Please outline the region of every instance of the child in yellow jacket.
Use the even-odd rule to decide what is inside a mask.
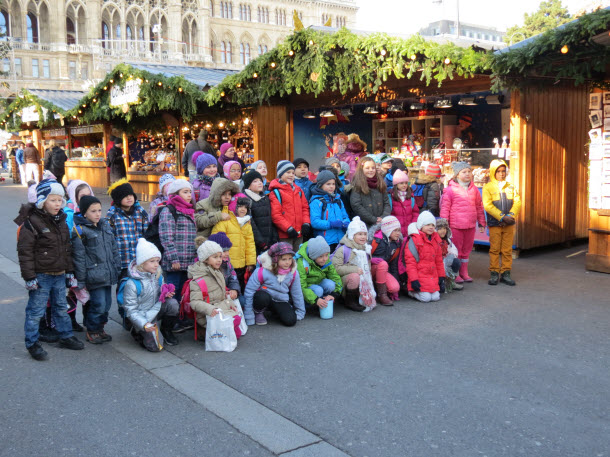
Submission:
[[[493,160],[490,166],[490,182],[483,187],[483,203],[487,216],[487,222],[490,234],[490,248],[489,252],[490,260],[490,272],[491,276],[488,282],[489,285],[497,285],[499,281],[510,286],[517,285],[511,277],[512,259],[512,246],[514,235],[515,222],[521,208],[521,200],[512,183],[507,180],[508,169],[506,163],[502,160]]]
[[[230,218],[219,222],[213,227],[212,234],[224,231],[231,241],[232,246],[229,252],[229,257],[234,268],[243,294],[245,286],[245,275],[246,269],[252,271],[256,263],[256,250],[249,212],[251,199],[245,197],[238,197],[234,214],[226,207],[222,210],[229,213]]]

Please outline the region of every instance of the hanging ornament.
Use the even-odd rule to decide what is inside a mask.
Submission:
[[[310,79],[315,82],[317,82],[320,74],[321,73],[313,72],[310,75]]]
[[[129,105],[126,103],[122,105],[122,111],[125,115],[126,114],[129,112]]]

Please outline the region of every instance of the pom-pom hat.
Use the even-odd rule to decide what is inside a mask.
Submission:
[[[221,246],[223,252],[229,251],[233,245],[229,238],[226,234],[225,232],[217,232],[209,237],[207,241],[212,241],[216,243]]]
[[[208,240],[201,244],[197,250],[197,253],[199,261],[205,261],[211,256],[217,253],[222,253],[223,251],[222,247],[218,243]]]
[[[361,220],[359,216],[355,216],[352,220],[348,226],[347,233],[348,239],[353,240],[354,235],[361,232],[368,233],[367,225]]]
[[[156,246],[152,243],[143,238],[139,238],[137,242],[136,251],[136,265],[141,265],[147,261],[153,258],[157,258],[161,259],[162,255]]]

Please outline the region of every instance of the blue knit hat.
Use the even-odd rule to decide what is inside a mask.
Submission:
[[[202,174],[205,168],[211,165],[218,165],[217,161],[215,157],[208,153],[203,153],[197,158],[196,163],[196,169],[198,174]]]
[[[163,191],[164,186],[170,182],[176,180],[175,176],[170,173],[166,173],[159,178],[159,183],[160,191]]]
[[[44,179],[37,185],[36,189],[37,199],[36,206],[38,209],[42,209],[49,195],[58,195],[62,197],[62,209],[66,204],[65,195],[65,191],[62,185],[55,180],[48,179]]]
[[[282,160],[277,163],[277,179],[281,179],[283,174],[290,170],[294,170],[295,168],[294,164],[291,162],[287,160]]]
[[[227,251],[230,250],[233,245],[229,238],[228,237],[225,232],[218,232],[208,237],[208,241],[212,241],[218,243],[216,244],[220,245],[223,251]]]

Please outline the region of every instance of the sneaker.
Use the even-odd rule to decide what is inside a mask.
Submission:
[[[37,342],[28,348],[28,351],[32,358],[38,361],[42,361],[47,360],[48,356],[47,352],[43,349],[39,342]]]
[[[51,328],[41,328],[39,331],[39,341],[49,343],[56,343],[60,340],[59,334],[55,329]]]
[[[510,275],[510,271],[506,271],[501,274],[501,276],[500,281],[505,284],[511,286],[515,286],[516,284],[517,283],[513,280],[512,279]]]
[[[454,282],[452,288],[452,290],[460,291],[464,289],[464,285],[463,284],[459,284]]]
[[[174,333],[182,333],[186,331],[194,328],[194,322],[190,319],[188,320],[184,319],[186,320],[178,320],[171,329]]]
[[[97,332],[93,332],[87,331],[86,335],[86,339],[89,343],[94,344],[102,344],[104,341],[101,335],[101,333]]]
[[[488,285],[490,285],[494,286],[498,284],[499,280],[499,273],[492,270],[490,279],[488,281]]]
[[[179,340],[178,339],[174,334],[172,330],[168,329],[163,329],[162,327],[161,331],[162,335],[163,335],[165,344],[169,346],[174,346],[179,344]]]
[[[256,312],[255,315],[255,324],[258,325],[266,325],[267,323],[267,321],[265,317],[263,312]]]
[[[100,333],[100,337],[102,338],[103,342],[108,342],[112,341],[112,336],[106,333],[104,329],[102,329],[102,331]]]
[[[80,350],[84,349],[84,345],[82,341],[79,340],[74,336],[71,337],[62,339],[59,340],[59,347],[60,347],[73,350]]]

